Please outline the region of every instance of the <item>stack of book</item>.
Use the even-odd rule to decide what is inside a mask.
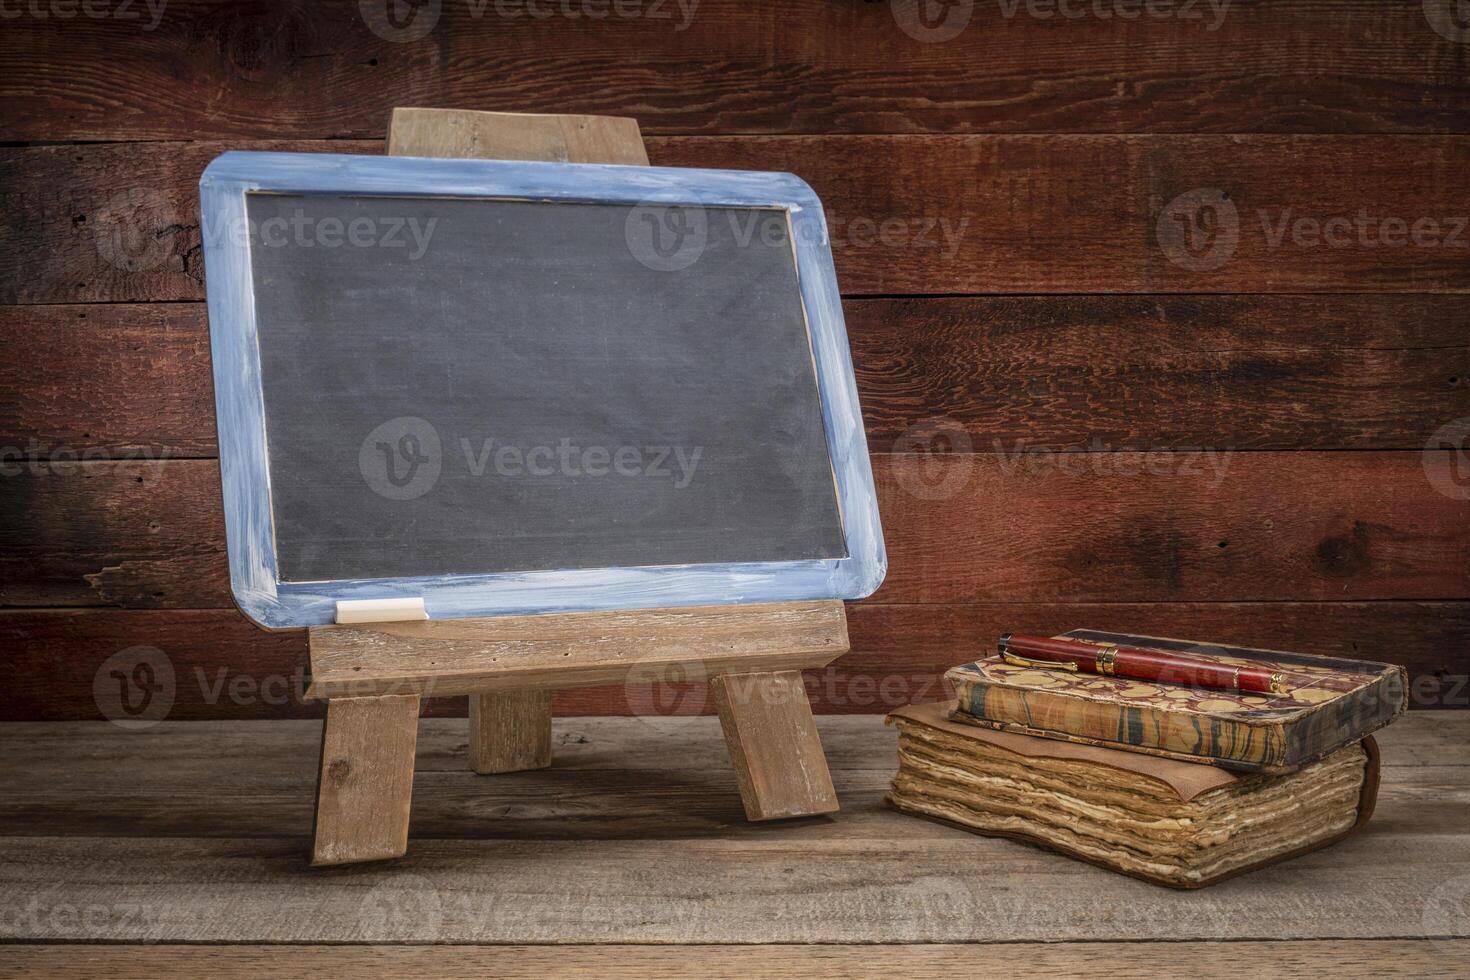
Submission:
[[[1196,888],[1333,843],[1362,826],[1372,813],[1378,781],[1378,750],[1369,733],[1390,722],[1405,707],[1406,677],[1401,666],[1094,631],[1074,631],[1052,640],[1081,641],[1069,663],[1030,659],[1004,652],[953,669],[946,675],[959,701],[900,708],[887,719],[899,729],[899,767],[888,800],[903,811],[947,821],[976,832],[1022,839],[1158,884]],[[1129,649],[1158,651],[1165,663],[1196,664],[1185,676],[1157,670],[1149,680],[1118,675],[1110,650],[1124,663]],[[1091,662],[1101,648],[1105,664]],[[1209,688],[1198,683],[1226,677]]]

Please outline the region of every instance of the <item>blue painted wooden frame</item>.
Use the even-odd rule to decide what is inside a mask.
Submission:
[[[803,180],[786,173],[450,159],[231,151],[211,161],[200,181],[209,316],[228,554],[234,599],[246,615],[264,628],[288,628],[333,623],[338,600],[423,596],[430,618],[819,599],[856,599],[872,594],[885,576],[886,558],[873,480],[836,279],[820,200]],[[246,197],[250,192],[341,193],[392,196],[506,198],[624,204],[778,208],[788,215],[849,557],[838,559],[585,569],[549,569],[507,573],[281,583],[277,574],[260,361],[252,282]]]

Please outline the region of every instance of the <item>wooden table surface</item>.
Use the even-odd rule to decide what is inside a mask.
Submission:
[[[101,723],[11,723],[0,729],[0,936],[22,944],[0,951],[0,977],[71,968],[106,976],[294,974],[542,975],[588,970],[608,976],[711,974],[940,976],[962,971],[1129,976],[1186,963],[1197,976],[1461,976],[1470,946],[1470,712],[1416,712],[1381,733],[1385,769],[1378,813],[1364,833],[1327,850],[1195,893],[1164,890],[1010,841],[982,838],[889,811],[882,798],[895,766],[895,735],[875,716],[824,716],[818,721],[844,809],[834,817],[760,825],[745,822],[722,739],[713,717],[558,719],[552,770],[481,778],[468,770],[464,721],[425,719],[421,729],[409,855],[396,863],[311,870],[306,863],[320,722],[167,722],[136,732]]]

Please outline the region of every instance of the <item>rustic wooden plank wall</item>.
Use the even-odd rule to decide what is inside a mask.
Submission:
[[[178,718],[298,716],[304,638],[256,632],[231,607],[226,586],[195,181],[206,161],[226,147],[377,152],[393,105],[635,115],[655,164],[793,170],[826,200],[890,545],[891,575],[876,597],[851,609],[854,653],[808,683],[819,711],[866,712],[939,694],[937,675],[1003,631],[1092,627],[1195,636],[1407,662],[1414,706],[1470,706],[1470,191],[1470,30],[1451,3],[1373,0],[1156,3],[1007,0],[929,4],[809,0],[763,5],[726,0],[449,0],[426,4],[169,1],[165,4],[17,5],[0,38],[0,204],[0,718],[95,718],[142,656]],[[567,692],[557,711],[713,710],[702,690]]]

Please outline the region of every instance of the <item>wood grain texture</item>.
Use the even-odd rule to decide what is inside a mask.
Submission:
[[[479,774],[498,774],[546,768],[552,763],[552,692],[548,690],[494,692],[468,695],[469,743],[468,750],[471,767]]]
[[[1280,647],[1326,651],[1336,655],[1380,655],[1405,666],[1410,674],[1410,709],[1470,707],[1470,606],[1451,603],[1171,603],[1163,604],[1024,604],[855,607],[855,651],[823,670],[805,672],[807,693],[818,713],[871,713],[950,695],[942,673],[985,648],[987,639],[1020,622],[1056,631],[1080,622],[1193,637],[1254,639]],[[173,670],[169,719],[319,718],[323,703],[304,700],[304,653],[295,637],[283,637],[274,647],[232,613],[79,611],[61,614],[72,624],[63,626],[51,613],[13,613],[0,616],[0,632],[14,653],[0,668],[8,697],[2,710],[5,720],[65,720],[103,717],[94,689],[108,656],[132,663],[146,650],[167,654]],[[715,709],[703,682],[667,682],[560,691],[554,700],[557,716],[709,714]],[[427,716],[464,717],[464,698],[434,697],[425,702]]]
[[[1425,935],[1426,895],[1452,902],[1467,872],[1464,835],[1429,842],[1420,834],[1370,833],[1256,875],[1224,896],[1215,888],[1186,903],[1143,882],[1132,889],[1106,873],[1008,842],[961,835],[945,840],[902,840],[904,824],[891,826],[897,841],[806,839],[738,842],[691,840],[563,842],[416,841],[406,864],[307,876],[300,871],[299,842],[287,840],[0,838],[0,882],[25,907],[34,900],[109,911],[91,916],[84,935],[109,942],[324,942],[501,943],[962,942],[1172,939],[1412,938]],[[21,918],[26,939],[53,942],[77,937],[75,919]],[[973,873],[975,866],[1025,885],[1029,898],[1025,914]],[[1120,900],[1130,903],[1128,921],[1094,912]],[[957,847],[974,863],[956,869]],[[1287,914],[1306,905],[1311,916]],[[1068,910],[1043,917],[1036,909]],[[104,847],[111,860],[95,860]],[[1454,937],[1465,935],[1461,917]]]
[[[28,941],[55,942],[84,936],[109,942],[699,943],[859,943],[1173,940],[1182,935],[1207,939],[1418,938],[1446,926],[1435,938],[1465,938],[1466,920],[1454,907],[1469,872],[1464,834],[1440,837],[1372,830],[1324,850],[1255,874],[1230,890],[1208,889],[1189,900],[1010,842],[956,832],[949,839],[905,840],[902,831],[914,820],[894,815],[893,841],[848,840],[820,833],[828,822],[811,820],[807,838],[758,840],[529,841],[488,845],[482,841],[418,840],[405,862],[344,873],[302,874],[298,841],[36,837],[0,839],[0,882],[21,903],[98,910],[82,929],[77,919],[23,916],[18,923]],[[988,880],[1001,874],[1028,889],[1024,911]],[[1099,916],[1095,910],[1127,901],[1130,916]],[[957,850],[968,862],[956,868]]]
[[[1330,296],[1042,296],[850,300],[844,305],[871,449],[877,451],[1014,452],[1018,449],[1231,448],[1242,450],[1420,449],[1443,421],[1470,415],[1470,307],[1455,296],[1334,295]]]
[[[1470,766],[1435,764],[1463,742],[1470,713],[1419,713],[1384,730],[1385,793],[1374,819],[1360,835],[1319,852],[1197,894],[1177,895],[1041,851],[908,818],[881,804],[881,783],[894,771],[893,738],[877,717],[821,719],[845,809],[840,818],[757,827],[744,824],[715,719],[692,719],[673,733],[632,720],[558,721],[560,768],[483,781],[462,767],[463,725],[445,720],[424,726],[440,789],[417,794],[415,821],[452,831],[447,838],[415,838],[407,859],[395,865],[306,874],[299,863],[308,823],[297,781],[310,778],[314,723],[164,725],[130,734],[108,725],[17,726],[0,745],[7,787],[0,824],[25,830],[0,841],[0,886],[23,914],[0,921],[5,937],[37,941],[537,943],[962,942],[1456,938],[1470,936],[1462,902],[1470,867],[1462,814]],[[704,798],[699,822],[655,808],[643,794],[680,791]],[[298,810],[265,837],[241,837],[267,824],[237,801],[252,800],[269,814],[289,798]],[[613,812],[597,815],[577,788],[592,780],[595,804],[617,798]],[[244,742],[253,747],[233,773],[216,762]],[[154,836],[191,818],[203,835]],[[93,836],[110,809],[127,829]],[[599,768],[630,757],[649,767],[622,771]],[[453,830],[478,821],[477,839],[460,839]],[[100,910],[87,916],[49,913],[65,908]],[[1098,914],[1124,906],[1129,915]]]
[[[312,673],[308,699],[409,692],[441,696],[500,690],[541,690],[709,677],[722,672],[745,670],[788,670],[824,666],[848,650],[844,604],[838,600],[815,601],[439,620],[354,627],[314,627],[309,630]]]
[[[1470,414],[1470,317],[1462,298],[1444,295],[1337,295],[1329,296],[1047,296],[849,299],[844,307],[871,451],[1170,448],[1301,449],[1419,449],[1442,422]],[[26,383],[0,386],[0,444],[8,470],[60,452],[143,459],[212,456],[217,452],[205,313],[200,303],[0,307],[0,361],[13,365]]]
[[[647,165],[648,161],[637,119],[620,117],[554,114],[508,113],[432,108],[394,108],[391,114],[387,151],[388,155],[496,159],[598,164]]]
[[[309,838],[321,723],[311,721],[170,723],[125,732],[101,723],[18,723],[7,726],[0,756],[9,791],[0,801],[0,836],[43,837],[57,833],[108,837]],[[732,764],[716,718],[650,719],[557,717],[552,730],[557,762],[550,768],[485,781],[466,771],[463,721],[432,718],[421,723],[415,769],[413,838],[497,841],[670,839],[803,840],[813,835],[811,823],[749,824],[732,778]],[[1409,825],[1430,836],[1464,832],[1463,808],[1470,803],[1466,754],[1458,750],[1470,736],[1470,712],[1417,712],[1380,732],[1387,776],[1373,826],[1402,831]],[[895,824],[883,801],[897,765],[896,737],[877,715],[819,716],[817,725],[843,809],[836,823],[846,840],[892,838]],[[902,839],[955,840],[952,829],[933,822],[907,821]]]
[[[1470,940],[1305,940],[1292,942],[1209,943],[1203,942],[1085,944],[1007,943],[978,950],[972,945],[937,944],[872,947],[835,945],[653,946],[307,946],[234,945],[221,948],[175,945],[96,947],[33,945],[12,948],[0,972],[4,978],[85,973],[100,980],[147,980],[176,975],[246,978],[298,976],[302,973],[329,973],[340,977],[431,976],[450,979],[588,975],[634,980],[687,977],[693,968],[707,974],[801,980],[815,976],[861,976],[880,960],[886,971],[916,980],[941,980],[972,969],[978,955],[999,975],[1085,976],[1094,980],[1128,980],[1170,969],[1181,956],[1196,964],[1190,974],[1203,980],[1238,980],[1242,959],[1258,972],[1285,980],[1314,980],[1318,978],[1458,978],[1458,962],[1470,954]]]
[[[855,605],[848,609],[852,650],[824,670],[806,672],[808,696],[819,713],[875,713],[907,703],[945,698],[942,672],[979,654],[1006,630],[1052,634],[1081,626],[1124,632],[1144,631],[1343,657],[1378,658],[1407,666],[1411,708],[1470,708],[1470,602],[1334,602],[1002,603]],[[155,651],[167,657],[174,674],[169,719],[320,718],[323,703],[305,701],[306,643],[302,633],[270,634],[257,630],[233,610],[78,610],[0,611],[0,688],[7,692],[0,713],[7,720],[58,720],[103,718],[93,689],[109,657]],[[663,683],[560,691],[554,701],[558,716],[713,713],[714,707],[703,679],[682,683]],[[426,700],[425,714],[462,717],[467,709],[463,698],[435,697]]]
[[[1411,154],[1391,136],[851,136],[652,138],[646,142],[654,165],[792,171],[807,180],[822,197],[840,283],[845,294],[1151,292],[1177,293],[1464,292],[1470,289],[1470,214],[1456,182],[1470,164],[1470,137],[1416,136]],[[0,256],[0,304],[200,300],[203,295],[196,183],[206,163],[225,148],[378,153],[377,143],[306,140],[295,142],[113,144],[0,149],[0,179],[13,220],[9,247]],[[1188,227],[1190,238],[1169,238]]]
[[[1418,2],[1361,1],[1232,3],[1222,18],[1210,4],[1132,18],[1083,4],[1066,17],[1053,8],[977,3],[944,15],[969,17],[949,41],[925,43],[926,32],[905,33],[890,4],[796,0],[769,11],[753,11],[737,0],[625,5],[617,10],[553,5],[533,17],[524,3],[445,4],[381,25],[376,35],[353,4],[226,4],[205,0],[171,0],[157,21],[145,8],[127,8],[138,18],[19,18],[9,22],[0,49],[7,130],[15,140],[169,139],[186,132],[205,138],[324,136],[380,138],[391,106],[410,104],[479,109],[636,115],[650,133],[1163,131],[1464,132],[1467,91],[1465,64],[1454,43],[1433,32]]]
[[[388,859],[404,855],[407,845],[420,700],[417,695],[393,695],[380,697],[342,698],[329,701],[323,730],[311,859],[315,867]]]
[[[1450,452],[1204,453],[1134,453],[890,455],[875,458],[874,471],[891,567],[875,602],[1056,601],[1060,602],[1453,599],[1470,597],[1470,503],[1434,489],[1453,482]],[[210,459],[156,462],[82,462],[58,472],[23,473],[8,480],[0,503],[0,602],[14,606],[210,607],[228,605],[216,463]]]
[[[1105,453],[954,457],[880,456],[876,469],[891,571],[875,602],[1259,600],[1337,600],[1459,598],[1470,588],[1470,504],[1427,488],[1452,465],[1447,453],[1259,453],[1208,455]]]
[[[733,767],[747,820],[763,821],[837,812],[839,805],[800,671],[722,673],[710,679],[710,686]]]
[[[9,477],[0,496],[0,605],[110,605],[137,607],[230,605],[218,464],[216,460],[73,462],[62,460]]]
[[[149,304],[16,307],[0,307],[0,361],[11,370],[0,383],[0,446],[4,446],[4,474],[37,460],[70,453],[83,458],[117,457],[139,459],[216,456],[217,444],[207,323],[202,304]]]

